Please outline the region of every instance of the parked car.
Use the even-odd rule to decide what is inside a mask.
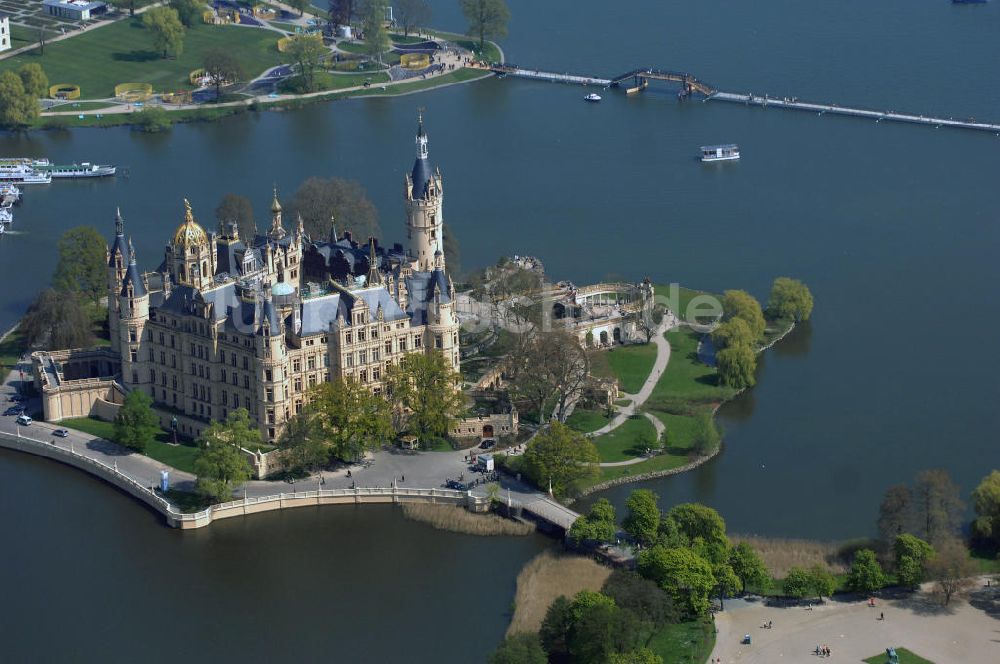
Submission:
[[[16,421],[18,425],[27,426],[31,425],[33,421],[31,417],[23,413],[18,416]]]
[[[4,412],[4,416],[10,416],[23,415],[24,411],[23,407],[17,406],[13,406],[7,408]]]
[[[447,488],[456,490],[463,491],[467,490],[467,486],[463,483],[459,481],[455,480],[448,480],[447,484]]]
[[[479,447],[484,450],[491,449],[497,444],[495,439],[486,439],[482,441]]]
[[[57,429],[53,431],[52,435],[54,436],[63,438],[68,437],[69,433],[67,429],[61,429]]]

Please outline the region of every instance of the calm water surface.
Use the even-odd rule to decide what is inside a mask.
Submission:
[[[694,473],[650,483],[666,504],[697,499],[720,509],[733,530],[779,535],[838,538],[870,533],[882,490],[926,467],[945,466],[966,491],[1000,461],[997,446],[997,276],[1000,137],[701,102],[678,103],[667,89],[632,98],[609,92],[601,104],[584,104],[582,89],[510,80],[490,80],[416,96],[315,105],[296,112],[247,115],[221,123],[178,126],[164,136],[143,136],[124,128],[0,137],[0,153],[116,163],[130,169],[131,178],[105,182],[63,182],[29,190],[12,235],[0,241],[0,325],[13,323],[50,275],[59,233],[84,222],[110,230],[115,206],[121,205],[143,265],[154,268],[187,196],[206,225],[218,200],[228,191],[249,195],[263,213],[273,182],[288,193],[310,175],[353,177],[364,183],[380,210],[385,237],[402,237],[402,175],[411,163],[415,108],[426,106],[432,157],[445,174],[447,220],[461,240],[464,265],[481,265],[504,253],[536,253],[554,276],[581,282],[614,274],[714,289],[746,288],[764,299],[773,276],[794,275],[810,284],[818,302],[814,321],[766,356],[757,388],[721,411],[727,434],[725,453]],[[476,540],[446,536],[400,520],[387,510],[298,512],[182,535],[167,531],[128,499],[52,465],[3,455],[0,510],[31,515],[10,547],[25,571],[11,596],[41,608],[30,588],[65,601],[113,603],[117,594],[171,616],[182,605],[198,641],[209,646],[243,637],[247,652],[311,654],[346,643],[390,647],[365,635],[365,626],[390,624],[380,599],[417,621],[390,619],[411,657],[428,659],[456,648],[475,648],[480,629],[492,645],[502,631],[516,567],[542,545],[532,540]],[[818,3],[767,0],[753,3],[515,2],[506,51],[509,60],[543,68],[611,75],[642,65],[687,70],[723,89],[1000,120],[1000,3],[963,7],[942,0]],[[439,604],[456,626],[444,638],[424,639],[426,602],[475,594],[478,587],[497,602],[480,615],[454,600]],[[740,164],[702,166],[695,158],[699,144],[738,141],[745,155]],[[485,551],[502,564],[475,587],[467,577]],[[462,19],[450,2],[433,2],[440,26],[458,30]],[[236,620],[240,612],[284,625],[288,639]],[[187,588],[164,579],[189,573],[203,580]],[[407,545],[384,558],[378,542]],[[96,611],[79,625],[111,624]],[[192,597],[203,597],[208,610],[191,609]],[[218,628],[193,619],[220,615]],[[125,610],[120,619],[133,624],[137,610]],[[629,489],[608,492],[620,504]],[[112,580],[122,565],[127,585]],[[424,574],[434,586],[414,586]],[[115,592],[97,590],[105,579]]]

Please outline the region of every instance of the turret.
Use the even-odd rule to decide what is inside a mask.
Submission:
[[[418,271],[429,271],[433,269],[435,251],[443,251],[443,181],[439,170],[433,170],[429,160],[428,138],[425,132],[421,114],[416,137],[417,154],[411,173],[405,177],[405,202],[407,217],[407,227],[410,243],[409,250]]]
[[[271,227],[268,232],[268,238],[275,241],[284,238],[287,233],[282,224],[282,208],[278,199],[276,186],[273,191],[273,196],[271,208],[272,216],[272,222]]]
[[[128,246],[128,262],[121,289],[117,295],[119,316],[118,333],[118,343],[122,365],[122,379],[127,386],[136,387],[149,383],[147,355],[148,341],[145,337],[145,328],[149,318],[149,300],[148,287],[138,267],[134,249],[130,240]]]
[[[118,298],[129,260],[128,251],[128,245],[124,233],[124,221],[119,207],[116,211],[115,222],[115,236],[111,245],[107,252],[108,317],[111,346],[114,351],[120,351],[118,328],[119,319]]]

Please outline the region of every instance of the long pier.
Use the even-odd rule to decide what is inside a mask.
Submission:
[[[992,132],[1000,136],[1000,123],[987,122],[971,118],[963,119],[839,105],[834,103],[821,103],[802,101],[795,97],[774,97],[767,95],[744,94],[721,91],[687,73],[650,68],[633,70],[611,78],[573,73],[550,72],[505,63],[473,65],[495,72],[499,76],[510,76],[548,82],[607,88],[624,88],[629,94],[645,90],[651,80],[680,84],[681,88],[678,96],[684,99],[699,94],[706,101],[722,101],[766,108],[770,107],[797,110],[816,113],[820,115],[829,114],[871,119],[877,122],[899,122],[929,126],[937,128],[945,127]]]

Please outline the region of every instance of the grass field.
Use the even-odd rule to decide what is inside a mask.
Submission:
[[[194,472],[194,461],[199,451],[197,447],[183,444],[175,445],[169,443],[170,438],[168,432],[161,430],[152,444],[145,450],[145,455],[160,462],[186,472]],[[114,441],[114,427],[112,423],[92,418],[72,418],[63,420],[60,424],[68,428],[74,429],[98,437]]]
[[[234,55],[241,61],[248,76],[254,76],[285,59],[277,50],[277,32],[246,27],[199,25],[186,31],[181,57],[164,59],[153,48],[151,36],[139,19],[119,21],[65,40],[47,45],[41,57],[34,51],[0,61],[0,70],[17,68],[28,62],[41,63],[51,83],[66,83],[80,85],[82,99],[106,98],[114,96],[114,85],[125,82],[151,83],[156,91],[191,90],[188,78],[190,71],[201,67],[206,52],[214,48],[220,48]]]
[[[931,661],[923,658],[904,648],[897,648],[896,652],[898,656],[900,664],[935,664]],[[889,660],[884,652],[863,660],[869,664],[884,664]]]
[[[664,662],[699,664],[706,663],[713,649],[715,642],[715,631],[711,622],[693,621],[678,624],[668,625],[652,637],[648,646],[652,650],[662,658]]]
[[[609,420],[602,412],[591,410],[586,410],[577,408],[567,420],[566,424],[570,427],[582,433],[589,433],[597,430],[608,424]]]
[[[633,394],[638,392],[649,376],[657,355],[657,346],[652,343],[616,347],[606,353],[609,366],[613,374],[619,381],[621,387],[625,392]]]
[[[649,401],[654,408],[656,404],[673,402],[677,400],[703,403],[720,402],[732,397],[735,391],[730,388],[718,385],[716,369],[701,363],[697,358],[697,347],[700,335],[687,328],[670,330],[665,335],[671,346],[671,358],[666,370],[654,389]]]
[[[602,462],[617,462],[634,458],[645,453],[647,447],[656,448],[656,432],[652,423],[644,416],[639,415],[627,419],[622,425],[610,432],[594,439]]]

